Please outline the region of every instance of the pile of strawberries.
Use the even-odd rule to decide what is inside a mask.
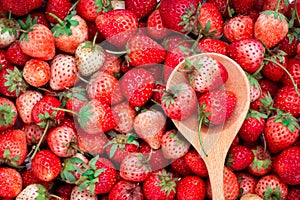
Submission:
[[[250,82],[251,105],[247,116],[227,155],[224,171],[224,182],[225,200],[243,199],[280,199],[293,200],[300,199],[300,140],[299,136],[300,100],[300,1],[292,2],[285,0],[209,0],[205,1],[193,0],[127,0],[123,1],[97,0],[0,0],[0,198],[21,200],[34,199],[73,199],[83,200],[94,199],[125,200],[212,199],[211,190],[207,169],[201,157],[176,129],[171,119],[183,120],[197,110],[204,124],[217,124],[230,117],[236,100],[234,94],[215,90],[227,80],[228,76],[222,66],[207,58],[199,65],[188,59],[192,55],[203,52],[213,52],[225,55],[237,62],[244,70]],[[165,86],[172,71],[182,60],[187,66],[183,69],[188,75],[190,83],[167,91]],[[217,112],[225,98],[229,102]]]

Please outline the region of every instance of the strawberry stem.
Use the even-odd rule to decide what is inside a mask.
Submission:
[[[77,73],[74,73],[76,77],[85,83],[89,83],[89,81],[88,81],[82,77]]]
[[[97,31],[93,39],[92,44],[93,48],[95,45],[98,34],[98,31]]]
[[[125,51],[122,51],[118,52],[105,49],[107,50],[104,50],[108,53],[115,55],[123,54],[127,54],[129,52]]]
[[[77,0],[72,6],[69,10],[68,13],[71,13],[76,7],[79,2],[79,0]]]
[[[76,116],[80,115],[78,113],[71,110],[66,109],[62,108],[51,108],[54,110],[58,111],[62,111],[66,112],[71,113]]]
[[[201,132],[201,128],[203,123],[203,121],[205,117],[205,115],[202,115],[199,119],[198,132],[198,136],[201,148],[202,148],[202,150],[206,157],[208,156],[207,151],[206,153],[206,149],[204,145],[202,136]]]
[[[279,0],[277,1],[276,10],[274,11],[278,12],[280,6],[281,0]]]
[[[30,158],[31,161],[35,156],[38,151],[40,146],[43,141],[46,134],[48,130],[50,122],[51,121],[47,120],[45,128],[41,137],[38,143],[35,147],[34,151]]]
[[[49,15],[57,20],[60,25],[64,26],[65,24],[63,20],[62,20],[54,14],[52,13],[48,13]]]

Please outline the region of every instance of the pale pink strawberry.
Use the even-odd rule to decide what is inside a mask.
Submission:
[[[116,74],[120,73],[121,69],[121,59],[116,55],[115,55],[105,52],[105,60],[101,68],[100,67],[100,71],[103,71],[107,73],[112,75],[116,75]]]
[[[128,133],[132,131],[133,130],[134,120],[136,116],[137,113],[133,106],[127,102],[123,102],[118,104],[117,104],[112,107],[113,112],[115,120],[117,125],[114,129],[119,132],[122,133]]]
[[[78,129],[78,148],[82,151],[91,154],[101,154],[105,152],[105,150],[104,146],[107,144],[108,140],[106,135],[104,134],[91,134],[87,133],[80,129]]]
[[[25,132],[26,136],[27,145],[30,145],[37,144],[40,140],[42,136],[44,130],[42,128],[35,124],[25,124],[22,128],[21,130]]]
[[[75,186],[72,190],[70,200],[97,200],[98,198],[96,194],[91,194],[89,190],[88,189],[82,190],[78,187],[80,186]]]

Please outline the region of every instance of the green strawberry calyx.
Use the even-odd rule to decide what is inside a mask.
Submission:
[[[18,113],[13,112],[12,109],[12,105],[10,105],[8,106],[6,102],[2,105],[0,103],[0,127],[2,126],[9,127],[9,126],[14,124],[13,119],[17,114]]]
[[[112,10],[112,5],[110,0],[95,0],[94,5],[94,6],[98,7],[97,8],[96,12],[98,13],[103,12],[107,12],[111,10]]]
[[[156,178],[161,181],[157,184],[157,185],[161,187],[161,191],[165,191],[167,194],[168,197],[172,191],[175,193],[176,193],[176,188],[177,184],[176,183],[178,179],[173,177],[173,174],[169,172],[168,172],[164,169],[161,170],[163,171],[156,173]]]
[[[22,72],[16,67],[15,66],[13,70],[7,69],[7,73],[4,77],[4,78],[6,81],[4,84],[4,86],[8,87],[8,91],[11,92],[15,92],[17,97],[18,96],[19,96],[21,92],[25,92],[26,90],[29,86],[25,81],[23,78]]]
[[[184,83],[179,83],[181,84],[178,84],[169,89],[170,90],[164,91],[164,93],[162,97],[163,102],[167,103],[166,104],[166,108],[168,108],[170,105],[175,103],[175,99],[179,96],[179,94],[186,91],[186,88],[184,87]]]
[[[20,36],[20,40],[22,40],[29,41],[28,34],[30,32],[34,30],[34,27],[37,23],[38,17],[36,16],[33,20],[29,14],[28,17],[27,16],[25,23],[23,20],[19,19],[18,22],[22,30],[20,30],[24,33]]]
[[[76,14],[76,11],[71,11],[71,13],[65,17],[64,21],[62,20],[52,13],[49,13],[49,15],[56,19],[59,22],[56,25],[55,24],[51,30],[53,33],[54,37],[59,37],[60,35],[64,35],[71,36],[72,34],[71,26],[78,26],[79,24],[80,23],[76,20],[72,19]]]
[[[287,127],[290,132],[294,133],[295,131],[300,129],[300,125],[298,124],[297,120],[292,114],[288,113],[284,113],[282,110],[278,109],[277,108],[277,113],[276,115],[272,117],[276,123],[280,123],[284,126]]]
[[[264,193],[264,199],[271,199],[278,200],[283,199],[282,195],[280,191],[280,186],[276,187],[276,189],[274,190],[269,186],[267,184],[266,189],[266,191]]]
[[[272,163],[271,158],[270,160],[270,155],[266,152],[260,152],[259,150],[253,149],[252,151],[254,155],[254,157],[253,161],[250,166],[251,166],[251,168],[255,169],[256,167],[259,171],[260,170],[262,169],[262,166],[264,170],[268,169],[268,168]]]
[[[60,175],[62,179],[62,180],[67,181],[73,184],[77,181],[73,173],[77,173],[81,174],[84,172],[82,168],[79,166],[81,166],[86,169],[89,167],[84,163],[84,161],[83,160],[77,157],[70,157],[72,158],[67,158],[63,164],[63,168],[61,172],[60,171]]]

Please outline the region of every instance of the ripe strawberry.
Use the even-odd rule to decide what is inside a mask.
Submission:
[[[273,164],[275,173],[279,175],[280,180],[281,180],[287,184],[292,185],[296,185],[300,183],[299,172],[300,174],[300,166],[299,162],[300,158],[300,147],[295,146],[286,149],[281,152],[275,159],[274,163]]]
[[[64,21],[60,20],[59,21],[52,29],[53,34],[56,48],[66,53],[73,54],[75,53],[77,48],[79,44],[87,40],[88,38],[88,28],[86,23],[84,19],[82,19],[79,15],[75,15],[72,13],[65,18]]]
[[[112,8],[111,2],[102,1],[96,0],[79,0],[79,1],[76,7],[76,10],[80,16],[84,19],[88,21],[95,21],[97,17],[98,16],[103,13],[111,10]]]
[[[275,96],[277,93],[278,89],[278,85],[275,83],[267,79],[261,78],[263,79],[259,79],[258,81],[262,91],[263,94],[265,92],[263,91],[268,92],[269,92],[272,97],[276,97]]]
[[[12,168],[1,167],[0,170],[0,177],[1,181],[0,186],[0,197],[4,199],[5,198],[15,198],[22,190],[22,178],[19,172]]]
[[[146,1],[144,0],[126,0],[125,2],[125,6],[126,10],[130,10],[134,12],[136,15],[138,19],[139,19],[143,18],[147,16],[154,10],[157,5],[157,1],[155,0]]]
[[[152,97],[152,100],[160,104],[161,104],[163,95],[165,90],[166,90],[166,86],[165,85],[160,83],[156,83],[155,86]]]
[[[241,145],[236,145],[229,150],[226,162],[226,166],[231,169],[231,170],[236,171],[242,170],[248,167],[252,162],[254,158],[254,155],[252,151],[246,147]]]
[[[20,29],[19,25],[15,19],[11,18],[7,19],[8,18],[1,18],[0,21],[0,48],[3,49],[7,47],[12,43],[18,38],[19,38],[20,33],[19,29]]]
[[[222,16],[222,15],[216,6],[212,3],[206,3],[201,6],[199,16],[198,21],[200,24],[200,30],[204,33],[202,34],[206,34],[214,36],[221,36],[221,35],[223,32],[223,26],[224,22]]]
[[[55,179],[59,174],[61,170],[61,162],[57,156],[51,151],[47,150],[41,150],[36,153],[32,160],[31,167],[32,170],[34,175],[40,180],[49,182]]]
[[[293,87],[294,86],[284,86],[278,91],[276,97],[275,95],[274,103],[274,107],[278,109],[285,110],[283,111],[288,112],[297,118],[300,117],[300,108],[299,106],[300,102],[300,98]]]
[[[297,46],[299,42],[299,39],[297,39],[297,33],[291,32],[293,33],[288,33],[286,37],[279,43],[279,50],[283,51],[288,54],[287,55],[288,57],[292,57],[296,56],[297,52]]]
[[[143,186],[144,198],[151,200],[160,199],[171,200],[175,198],[177,182],[177,179],[175,178],[173,173],[169,172],[164,169],[153,172],[153,173],[149,174],[151,175],[144,181]]]
[[[44,61],[35,59],[30,59],[32,60],[27,61],[23,69],[23,77],[28,84],[35,87],[40,87],[46,85],[47,83],[50,79],[50,67],[48,63]]]
[[[265,126],[264,131],[266,141],[268,149],[271,153],[277,153],[290,146],[296,142],[299,136],[299,129],[300,129],[299,125],[296,120],[291,114],[287,113],[283,113],[283,112],[278,110],[276,115],[268,119]]]
[[[239,182],[240,191],[242,191],[240,195],[242,196],[246,194],[254,194],[255,192],[255,188],[257,183],[257,179],[249,174],[245,172],[241,172],[237,173],[237,175]]]
[[[297,47],[297,54],[299,58],[300,56],[300,44],[298,44]]]
[[[181,83],[179,84],[174,86],[168,91],[164,92],[161,104],[164,111],[169,118],[177,120],[181,120],[186,119],[194,113],[196,109],[197,105],[197,98],[196,94],[194,90],[191,86],[186,83]]]
[[[272,167],[272,164],[271,157],[270,153],[261,146],[256,146],[251,149],[254,155],[254,158],[252,163],[248,166],[248,170],[252,175],[259,176],[263,176],[267,174],[271,171]]]
[[[299,73],[300,69],[300,59],[299,59],[295,57],[296,58],[290,58],[288,59],[287,70],[291,75],[298,87],[300,87],[300,77]],[[292,86],[293,85],[291,80],[287,73],[284,73],[283,77],[282,77],[281,81],[283,84],[284,85]],[[298,57],[300,58],[300,56]]]
[[[83,76],[90,76],[101,68],[102,68],[106,58],[105,57],[106,54],[101,46],[97,44],[95,44],[89,41],[88,41],[81,43],[77,48],[75,54],[76,63],[78,68],[79,73]]]
[[[12,65],[8,59],[7,60],[6,52],[8,51],[2,50],[0,48],[0,72],[3,68],[4,69],[8,67],[12,67]]]
[[[16,129],[8,129],[10,130],[3,131],[0,135],[0,158],[3,159],[7,160],[9,164],[13,166],[20,165],[25,161],[27,154],[27,150],[26,135],[24,131]]]
[[[36,19],[36,24],[40,24],[44,25],[48,28],[50,29],[50,25],[48,19],[47,20],[46,15],[44,12],[37,10],[39,11],[34,11],[28,14],[29,15],[25,18],[24,16],[23,21],[26,22],[27,17],[30,17],[32,21],[33,20]]]
[[[198,176],[203,177],[207,177],[208,175],[208,173],[207,168],[203,160],[200,156],[197,151],[193,149],[194,150],[191,150],[184,155],[185,162],[189,169],[191,169],[193,173],[194,173]]]
[[[64,20],[66,16],[67,16],[70,9],[72,5],[70,1],[68,0],[49,0],[48,2],[47,0],[46,9],[45,7],[46,16],[47,20],[51,23],[53,23],[55,24],[59,22],[48,13],[51,13],[53,14],[62,20]]]
[[[275,82],[279,81],[285,73],[283,68],[282,67],[286,68],[287,64],[287,57],[283,56],[286,54],[284,52],[280,52],[278,54],[267,58],[265,59],[272,60],[276,60],[274,61],[278,63],[282,66],[280,66],[271,61],[268,61],[264,62],[264,65],[261,71],[262,75],[272,81]]]
[[[221,40],[213,38],[206,38],[201,40],[200,40],[197,46],[200,51],[207,52],[217,53],[225,55],[227,55],[227,48],[228,44],[225,42]]]
[[[14,103],[10,100],[6,98],[2,97],[0,97],[0,131],[2,131],[10,128],[13,127],[16,122],[18,115],[17,109]]]
[[[289,192],[287,198],[287,200],[292,200],[296,199],[300,197],[300,188],[299,186],[295,186],[293,187],[289,187]]]
[[[185,160],[184,156],[182,157],[181,157],[175,160],[171,163],[172,170],[174,170],[177,174],[185,176],[192,175],[193,173],[189,167],[188,166]]]
[[[262,61],[263,61],[264,49],[263,45],[258,40],[254,39],[240,39],[242,40],[235,41],[231,44],[228,47],[227,52],[230,57],[234,60],[246,71],[250,73],[252,73],[258,70]]]
[[[120,84],[121,90],[123,94],[130,103],[131,104],[136,107],[141,107],[151,98],[153,91],[152,91],[154,87],[154,80],[152,76],[146,69],[140,68],[136,68],[131,70],[124,74],[120,80]]]
[[[24,93],[19,96],[16,100],[16,107],[18,111],[18,113],[20,117],[24,123],[29,124],[32,122],[32,117],[31,113],[34,106],[43,96],[42,95],[40,92],[30,90],[26,90]]]
[[[170,159],[177,159],[185,155],[189,150],[190,145],[186,140],[186,139],[182,137],[182,136],[177,130],[173,129],[166,132],[163,136],[161,140],[161,149],[163,154],[165,158]]]
[[[20,66],[24,66],[26,62],[30,59],[30,57],[22,52],[19,41],[15,41],[9,46],[5,54],[6,59],[11,63],[14,65]],[[4,68],[3,64],[2,63],[2,68]],[[1,64],[1,60],[0,62]]]
[[[10,10],[11,12],[11,13],[18,16],[22,16],[27,14],[31,11],[40,7],[41,7],[44,2],[44,0],[27,0],[20,2],[22,1],[14,0],[1,0],[0,3],[3,7],[4,11],[8,13]]]
[[[120,47],[124,47],[128,40],[135,31],[137,30],[138,26],[138,19],[136,15],[133,11],[127,10],[113,10],[102,14],[97,17],[95,21],[97,27],[99,31],[105,38],[109,42],[115,46]],[[122,24],[122,26],[118,25]]]
[[[169,32],[168,29],[166,29],[164,24],[163,23],[161,17],[160,12],[157,8],[157,10],[154,10],[149,16],[147,20],[147,32],[150,37],[156,39],[162,39],[166,37]]]
[[[261,9],[266,10],[276,10],[276,9],[278,2],[273,0],[266,0],[264,1],[263,2],[263,8]],[[279,12],[285,15],[287,15],[288,8],[288,4],[287,4],[284,2],[280,2],[279,6],[278,11]]]
[[[20,40],[20,47],[23,52],[28,55],[34,58],[42,60],[51,60],[55,55],[55,45],[54,38],[51,31],[45,26],[41,24],[36,24],[28,28],[28,24],[27,27],[28,31],[21,35]],[[23,23],[21,23],[22,28],[26,28],[26,25]]]
[[[49,187],[51,184],[51,182],[45,182],[40,180],[36,177],[34,175],[32,171],[32,169],[27,169],[29,170],[24,171],[21,173],[22,179],[23,185],[22,183],[23,188],[25,188],[30,185],[33,184],[38,184],[42,185],[46,188],[50,188]]]
[[[253,33],[254,23],[252,19],[248,16],[244,16],[240,15],[242,16],[236,16],[232,18],[229,19],[224,25],[224,37],[230,41],[231,42],[237,41],[243,39],[249,39],[253,38]]]
[[[113,114],[117,125],[116,126],[114,129],[119,132],[122,133],[130,133],[133,129],[134,120],[135,118],[137,113],[133,106],[131,105],[127,102],[123,102],[118,104],[117,104],[112,107]]]
[[[47,191],[45,187],[43,185],[39,184],[32,184],[23,189],[21,193],[20,192],[16,198],[16,200],[31,199],[47,199]]]
[[[233,0],[232,2],[232,6],[234,9],[236,13],[241,14],[246,14],[250,12],[254,7],[257,1],[258,0],[248,0],[243,2],[243,3],[237,0]]]
[[[123,97],[120,90],[120,85],[118,79],[111,75],[105,72],[96,72],[90,79],[88,84],[86,88],[89,99],[95,99],[109,105],[119,103],[123,100]]]
[[[145,141],[152,149],[159,149],[161,145],[161,143],[160,145],[161,139],[166,127],[166,118],[163,113],[157,110],[147,110],[138,114],[137,115],[134,120],[134,129],[138,137],[139,137]]]
[[[162,0],[160,3],[159,10],[162,20],[163,24],[167,27],[165,28],[171,29],[178,32],[183,32],[185,33],[190,32],[194,30],[196,26],[196,18],[195,20],[196,9],[198,8],[199,2],[198,0],[180,0],[175,2],[171,0]]]
[[[76,75],[74,74],[78,72],[78,70],[76,64],[75,58],[72,56],[64,54],[59,54],[54,57],[50,64],[51,72],[50,81],[49,81],[51,89],[56,90],[61,90],[72,87],[75,83],[77,79]]]
[[[143,154],[139,153],[134,153],[136,154],[130,154],[123,159],[120,166],[120,174],[121,178],[122,178],[129,181],[137,182],[141,182],[145,180],[149,175],[152,170],[151,169],[148,158],[146,158]]]
[[[74,186],[76,187],[73,187],[70,198],[70,200],[97,200],[98,198],[96,194],[92,194],[88,191],[90,190],[84,189],[86,190],[81,190],[79,186]]]
[[[106,135],[104,134],[90,134],[86,133],[79,129],[78,132],[78,148],[82,151],[91,154],[101,154],[105,152],[105,150],[104,146],[107,144],[108,140]]]
[[[264,198],[269,198],[286,199],[288,193],[288,189],[287,185],[280,180],[276,175],[272,174],[271,175],[267,175],[261,178],[258,182],[256,186],[255,192],[261,197]]]
[[[131,198],[135,199],[136,200],[143,200],[143,193],[140,185],[136,183],[130,182],[131,181],[120,180],[120,181],[116,183],[112,189],[110,190],[108,198],[110,199],[108,200],[128,200]]]
[[[56,190],[56,193],[58,196],[67,197],[68,200],[70,198],[73,187],[71,184],[62,184],[64,185],[60,185]]]
[[[249,109],[248,113],[239,131],[239,135],[244,141],[249,142],[253,142],[257,141],[263,130],[265,125],[265,118],[267,118],[267,116],[266,115],[254,110],[250,109]]]
[[[200,178],[196,176],[186,176],[178,182],[177,191],[177,198],[178,200],[195,199],[200,200],[204,200],[206,195],[206,187],[204,181]]]
[[[28,86],[24,79],[23,78],[22,73],[18,68],[14,67],[8,67],[1,70],[0,71],[0,93],[3,95],[10,97],[17,97],[24,92],[25,92]]]
[[[35,124],[26,124],[22,126],[21,130],[25,132],[26,136],[27,145],[30,145],[37,144],[40,140],[43,134],[43,129],[37,125]]]

